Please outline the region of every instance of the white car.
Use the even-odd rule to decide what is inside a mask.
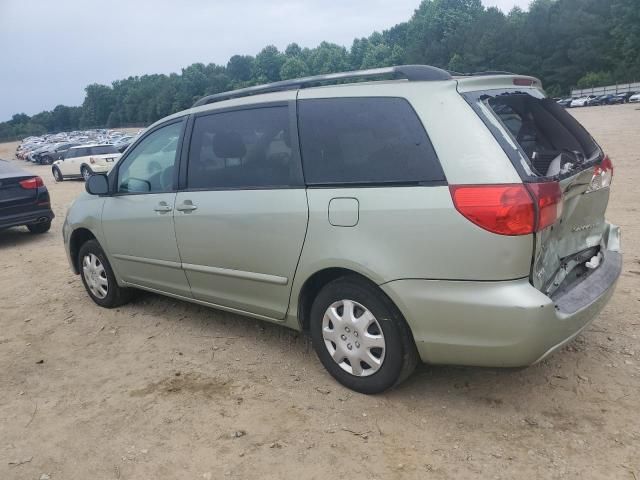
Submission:
[[[113,145],[107,144],[94,144],[92,145],[84,145],[70,148],[65,154],[63,158],[54,162],[52,168],[52,172],[55,180],[59,182],[67,178],[81,178],[88,179],[92,174],[97,173],[104,174],[108,173],[115,164],[121,155]]]
[[[639,103],[640,101],[640,93],[637,93],[633,95],[629,98],[629,103]]]
[[[588,102],[591,100],[596,98],[595,96],[591,95],[589,96],[581,97],[573,100],[570,105],[570,107],[582,107],[587,106]]]

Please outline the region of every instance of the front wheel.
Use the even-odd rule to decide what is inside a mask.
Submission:
[[[54,179],[57,182],[62,182],[64,179],[63,174],[62,176],[61,172],[58,167],[53,167],[52,172]]]
[[[81,174],[84,180],[87,181],[92,174],[91,170],[88,167],[84,166],[81,169]]]
[[[311,310],[310,326],[313,345],[318,356],[325,367],[334,378],[347,387],[360,393],[373,394],[382,392],[401,382],[411,374],[417,363],[417,352],[409,329],[404,319],[393,303],[375,286],[355,276],[338,279],[326,285],[314,300]]]
[[[128,302],[131,297],[131,291],[125,288],[119,287],[112,269],[99,243],[95,240],[89,240],[81,246],[78,256],[79,268],[83,283],[88,294],[96,304],[105,308],[115,308]]]

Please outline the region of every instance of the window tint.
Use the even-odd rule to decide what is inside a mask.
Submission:
[[[78,149],[73,149],[69,150],[67,157],[68,158],[73,158],[80,157],[85,155],[86,148],[76,148]]]
[[[419,119],[407,101],[399,98],[372,98],[345,98],[300,100],[299,105],[299,128],[305,178],[307,184],[411,183],[441,181],[445,179],[433,148]]]
[[[177,122],[160,128],[147,136],[126,156],[118,170],[118,192],[141,193],[166,192],[173,190],[174,168],[178,143],[184,122]]]
[[[117,149],[114,146],[110,145],[105,145],[103,146],[92,147],[91,146],[89,155],[99,155],[115,153],[119,153]]]
[[[218,113],[200,117],[195,120],[189,153],[188,176],[188,188],[202,189],[213,188],[252,188],[301,185],[301,176],[299,160],[292,148],[288,106],[277,106]]]

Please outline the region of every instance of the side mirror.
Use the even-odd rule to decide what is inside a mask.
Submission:
[[[92,174],[89,178],[85,183],[85,188],[87,192],[92,195],[106,195],[109,193],[109,189],[108,180],[107,176],[100,174]]]

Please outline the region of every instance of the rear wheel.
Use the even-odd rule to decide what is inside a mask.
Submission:
[[[46,232],[50,230],[51,225],[51,221],[50,220],[45,222],[40,223],[27,225],[27,227],[30,233],[35,234],[41,234]]]
[[[52,169],[52,173],[54,178],[56,182],[62,182],[64,179],[63,174],[62,176],[61,172],[58,167],[53,167]]]
[[[326,285],[317,296],[312,306],[310,324],[313,346],[322,363],[332,376],[346,387],[362,393],[371,394],[382,392],[401,382],[411,374],[417,363],[417,351],[408,327],[403,317],[390,300],[375,286],[355,276],[340,278]]]
[[[112,269],[99,243],[95,240],[89,240],[81,246],[78,256],[79,268],[83,283],[88,294],[96,304],[105,308],[112,308],[117,307],[126,303],[131,299],[131,291],[125,288],[119,287]]]
[[[81,174],[84,180],[87,181],[91,175],[92,174],[91,170],[87,167],[86,166],[82,166],[81,169]]]

